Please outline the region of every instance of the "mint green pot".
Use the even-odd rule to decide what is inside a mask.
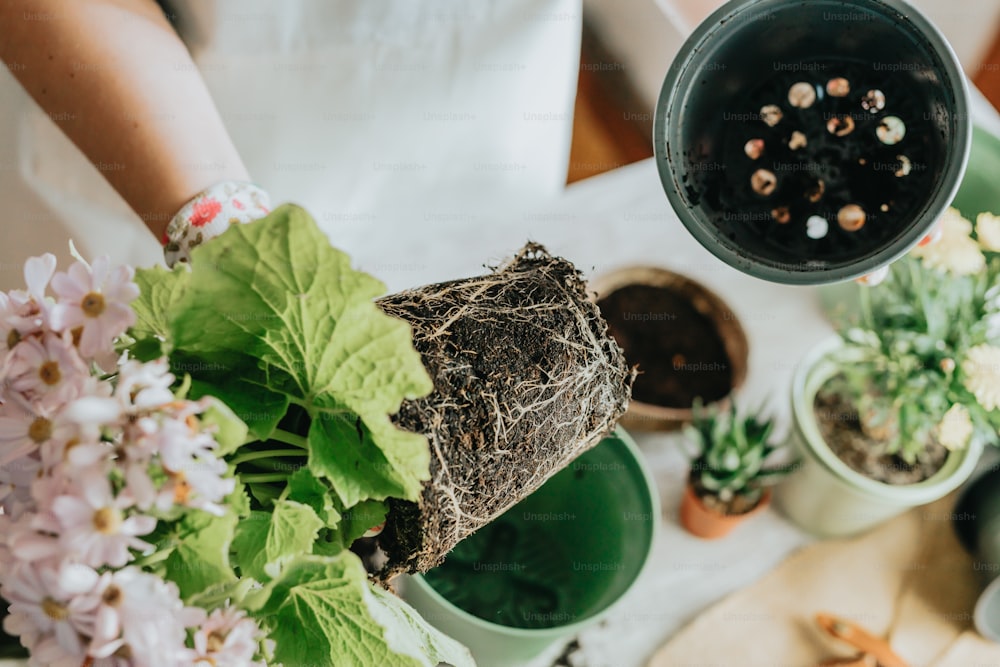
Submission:
[[[801,467],[775,490],[775,507],[806,531],[820,537],[839,537],[861,533],[911,508],[938,500],[957,488],[971,476],[983,450],[983,443],[975,438],[965,450],[950,454],[941,470],[923,482],[907,485],[888,485],[869,478],[856,472],[839,459],[827,446],[820,433],[813,409],[815,395],[825,382],[837,373],[838,365],[827,357],[841,345],[840,337],[833,337],[820,344],[801,362],[794,376],[791,399],[794,424],[790,439],[801,460]]]
[[[657,536],[660,511],[659,497],[655,483],[635,443],[621,427],[545,483],[539,490],[456,547],[442,566],[426,574],[407,577],[403,597],[431,624],[469,647],[479,667],[500,667],[523,664],[556,642],[575,635],[607,614],[640,577]]]

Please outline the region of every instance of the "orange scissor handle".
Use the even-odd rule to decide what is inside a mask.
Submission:
[[[819,613],[816,617],[817,624],[829,634],[851,645],[874,658],[881,667],[909,667],[908,663],[891,649],[887,640],[873,635],[852,622],[841,619],[825,613]],[[849,662],[844,664],[851,665],[858,664],[863,665],[867,663],[855,663]]]

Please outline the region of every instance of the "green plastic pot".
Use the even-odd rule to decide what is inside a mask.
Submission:
[[[788,284],[828,284],[862,276],[895,260],[920,241],[954,196],[965,169],[971,138],[967,82],[955,54],[935,26],[904,0],[730,0],[698,26],[680,50],[667,73],[655,111],[653,144],[661,181],[672,208],[696,240],[725,263],[758,278]],[[906,178],[919,180],[889,215],[874,207],[866,211],[869,222],[862,230],[845,234],[837,225],[837,210],[845,203],[865,204],[858,196],[884,175],[900,187],[888,168],[876,174],[856,166],[865,155],[874,165],[890,159],[870,151],[881,150],[879,142],[855,156],[844,144],[875,133],[865,112],[860,110],[857,133],[839,144],[822,130],[819,104],[810,109],[796,109],[777,97],[767,99],[782,106],[785,117],[810,121],[801,127],[810,136],[808,146],[771,166],[769,153],[751,163],[742,156],[746,117],[759,112],[747,106],[759,91],[780,79],[781,92],[796,79],[815,85],[823,105],[839,104],[822,90],[823,77],[854,76],[870,81],[863,86],[886,90],[885,114],[894,114],[893,100],[912,99],[911,108],[903,107],[909,134],[898,144],[900,152],[919,152],[920,169]],[[774,170],[781,205],[799,203],[797,176],[806,171],[824,179],[827,194],[811,213],[826,218],[831,230],[821,243],[808,240],[802,212],[789,224],[776,224],[771,218],[772,200],[748,191],[751,171],[763,167]],[[810,160],[802,161],[802,154],[816,152]],[[876,224],[892,215],[891,224]]]
[[[657,488],[634,442],[621,427],[545,483],[541,488],[497,519],[458,545],[439,568],[406,579],[403,596],[431,624],[469,647],[481,667],[516,665],[535,657],[552,644],[576,634],[608,613],[637,580],[646,564],[656,536],[660,510]]]
[[[843,344],[837,336],[817,346],[801,363],[794,376],[791,399],[794,425],[790,438],[800,457],[801,467],[775,490],[775,507],[806,531],[820,537],[839,537],[861,533],[911,508],[938,500],[957,488],[971,475],[983,450],[983,443],[975,438],[964,450],[950,453],[941,469],[925,481],[907,485],[888,485],[859,474],[838,458],[827,446],[821,434],[813,410],[814,399],[818,390],[838,372],[838,365],[828,356]]]

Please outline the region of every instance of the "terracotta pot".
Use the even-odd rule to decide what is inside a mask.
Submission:
[[[723,411],[728,408],[729,396],[744,384],[747,373],[749,350],[747,337],[741,324],[731,308],[716,294],[701,284],[685,276],[662,268],[649,266],[631,266],[600,275],[589,282],[588,289],[595,301],[605,298],[616,291],[630,285],[645,285],[667,289],[685,298],[701,314],[712,322],[723,343],[731,370],[731,383],[730,394],[708,405]],[[677,408],[642,402],[633,398],[630,402],[626,413],[620,420],[621,425],[631,431],[672,431],[692,422],[694,418],[693,410],[690,406]]]
[[[689,482],[686,486],[680,509],[680,520],[683,527],[692,534],[703,539],[717,539],[728,535],[734,528],[747,519],[761,512],[769,505],[771,497],[771,490],[767,488],[756,506],[750,511],[742,514],[730,515],[721,514],[705,506],[693,489]]]

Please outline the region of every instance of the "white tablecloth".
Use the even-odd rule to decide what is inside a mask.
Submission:
[[[754,279],[722,264],[691,238],[668,205],[651,159],[572,185],[560,201],[498,216],[459,199],[449,209],[416,224],[384,224],[375,229],[347,229],[335,242],[348,250],[362,267],[378,275],[396,289],[475,273],[485,261],[497,262],[529,239],[543,243],[554,253],[570,258],[588,277],[627,264],[650,263],[684,273],[719,293],[731,306],[745,327],[750,343],[749,373],[739,401],[745,408],[763,404],[778,420],[782,433],[789,425],[790,411],[788,394],[793,370],[808,350],[834,331],[822,314],[816,289],[778,285]],[[689,536],[677,523],[677,511],[688,464],[675,435],[636,434],[636,438],[658,482],[662,505],[661,530],[645,574],[607,619],[581,636],[582,651],[574,663],[591,667],[636,667],[643,666],[654,650],[710,603],[759,578],[810,538],[770,509],[722,541],[706,542]],[[988,103],[974,90],[974,116],[978,124],[1000,134],[1000,118]],[[547,666],[560,651],[555,647],[530,667]]]

